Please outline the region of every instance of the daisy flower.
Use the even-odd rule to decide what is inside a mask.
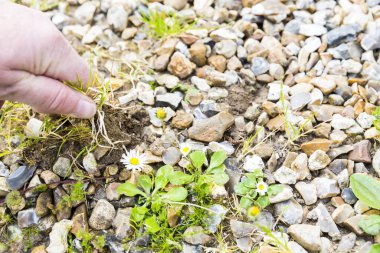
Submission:
[[[180,146],[180,151],[182,155],[186,157],[191,151],[192,150],[191,146],[187,143],[181,143]]]
[[[268,189],[268,185],[264,182],[262,181],[258,183],[257,182],[256,192],[260,194],[261,195],[265,195],[265,193],[266,193]]]
[[[128,170],[132,170],[133,172],[136,170],[141,171],[142,167],[146,164],[146,158],[144,154],[140,154],[138,151],[134,150],[131,150],[125,154],[122,155],[122,159],[119,161],[123,163]]]

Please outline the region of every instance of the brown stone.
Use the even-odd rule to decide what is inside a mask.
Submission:
[[[208,58],[208,60],[209,65],[210,65],[220,72],[224,72],[226,68],[227,64],[227,61],[225,57],[221,55],[214,55]]]
[[[88,231],[88,224],[86,215],[83,213],[82,213],[75,215],[72,220],[73,222],[73,223],[72,227],[70,231],[72,234],[76,235],[81,231]]]
[[[46,191],[47,192],[42,192],[38,197],[36,203],[35,211],[36,213],[39,217],[43,217],[47,215],[49,212],[49,206],[53,205],[52,204],[52,196],[50,192]]]
[[[348,158],[350,160],[357,162],[371,163],[372,159],[370,154],[371,144],[369,140],[364,140],[357,143],[355,143],[353,147],[354,149],[349,153]]]
[[[177,44],[179,40],[176,38],[170,38],[166,40],[162,43],[162,45],[154,52],[158,55],[168,54],[171,55],[174,51]]]
[[[46,249],[44,245],[39,245],[41,246],[34,247],[31,252],[32,253],[47,253]]]
[[[284,124],[284,120],[282,116],[279,115],[274,118],[270,119],[266,125],[269,130],[272,131],[278,129],[281,131],[284,131],[285,129]]]
[[[205,45],[202,43],[196,43],[192,45],[189,50],[191,56],[191,60],[198,66],[200,67],[205,65],[206,63],[206,53],[207,49]]]
[[[183,41],[181,42],[185,43],[186,45],[190,45],[196,42],[199,38],[197,36],[189,34],[183,34],[178,37]]]
[[[307,155],[311,155],[313,153],[317,150],[321,150],[326,152],[329,150],[332,143],[332,141],[327,139],[313,139],[313,140],[302,144],[301,147],[301,148]]]
[[[337,197],[332,197],[331,202],[333,206],[338,207],[341,205],[345,204],[345,202],[342,197],[336,196]]]
[[[279,111],[279,110],[278,106],[274,103],[269,101],[265,101],[264,103],[263,101],[262,107],[263,105],[263,109],[269,116],[274,117],[278,115]]]
[[[193,121],[193,115],[182,110],[180,110],[176,112],[176,116],[172,118],[172,125],[177,128],[180,129],[184,129],[189,128]]]
[[[315,135],[318,137],[329,138],[329,137],[331,130],[331,125],[327,123],[321,123],[315,130]]]
[[[171,54],[165,54],[158,56],[154,61],[154,69],[158,71],[165,71],[168,65],[170,58]]]
[[[168,66],[168,71],[173,74],[183,79],[187,77],[192,73],[195,68],[195,64],[193,63],[182,54],[178,52],[175,52],[171,58],[171,59]]]

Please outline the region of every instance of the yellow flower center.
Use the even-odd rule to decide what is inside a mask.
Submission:
[[[256,216],[260,214],[260,208],[256,206],[255,206],[251,207],[251,208],[250,212],[252,216]]]
[[[262,184],[261,183],[258,187],[260,191],[261,189],[261,191],[265,189],[265,186]]]
[[[188,153],[190,149],[189,147],[183,147],[182,150],[184,153]]]
[[[130,162],[129,160],[130,164],[131,164],[135,166],[139,164],[139,159],[135,157],[130,158]]]
[[[166,117],[166,112],[163,108],[159,108],[158,110],[157,108],[156,114],[157,118],[161,120],[164,120]]]

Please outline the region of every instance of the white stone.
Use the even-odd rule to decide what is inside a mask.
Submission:
[[[327,29],[324,27],[320,25],[314,24],[301,24],[300,26],[299,33],[306,36],[320,36],[326,33],[327,33]]]
[[[42,121],[35,118],[31,118],[28,122],[24,130],[26,135],[29,137],[34,138],[40,137],[41,133],[42,134],[41,130],[43,123]]]
[[[67,252],[68,247],[67,238],[68,233],[72,226],[73,222],[70,220],[62,220],[59,222],[55,223],[49,235],[50,243],[46,250],[49,253],[63,253]]]
[[[345,130],[351,127],[356,124],[355,120],[354,120],[350,118],[344,117],[342,115],[338,114],[334,114],[332,117],[332,121],[330,122],[331,126],[335,129],[341,130]]]
[[[265,167],[265,165],[263,161],[260,156],[259,156],[255,154],[255,155],[250,156],[246,156],[243,168],[244,168],[245,171],[251,172],[255,170],[263,170]]]

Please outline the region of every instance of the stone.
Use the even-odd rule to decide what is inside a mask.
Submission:
[[[372,164],[373,168],[377,173],[380,177],[380,149],[378,149],[374,155],[373,157]]]
[[[274,179],[282,184],[294,184],[297,182],[297,178],[298,176],[296,172],[288,167],[283,166],[281,167],[275,171],[274,175]]]
[[[85,2],[80,6],[77,8],[74,14],[74,16],[79,22],[83,24],[90,23],[91,19],[92,20],[96,10],[96,7],[95,2],[89,1],[90,2]]]
[[[236,43],[232,40],[223,40],[217,43],[216,43],[214,47],[217,54],[222,55],[227,58],[230,58],[235,55],[237,48],[237,47]]]
[[[303,93],[298,93],[292,96],[291,96],[290,100],[291,108],[296,111],[299,110],[300,110],[305,106],[311,101],[311,97],[310,93],[302,92]]]
[[[132,209],[133,208],[130,207],[126,208],[119,208],[116,215],[114,221],[113,219],[112,225],[115,229],[115,234],[118,239],[121,240],[125,238],[130,235],[133,231],[133,227],[130,224],[130,218],[132,210]]]
[[[131,27],[124,29],[124,31],[122,33],[121,38],[125,40],[129,40],[133,38],[137,34],[138,30],[136,27]]]
[[[347,42],[354,41],[356,38],[357,28],[353,25],[344,25],[333,29],[329,31],[326,35],[327,45],[332,46]]]
[[[344,117],[339,114],[334,114],[330,123],[333,128],[339,130],[344,130],[348,129],[354,125],[355,124],[355,120],[345,117]]]
[[[336,87],[336,83],[332,80],[325,77],[316,77],[310,80],[311,85],[312,84],[316,87],[320,89],[323,93],[324,95],[328,95],[332,92],[333,92]]]
[[[254,57],[252,60],[251,65],[251,69],[252,71],[256,76],[259,75],[266,73],[269,69],[269,64],[265,58],[261,57]]]
[[[182,110],[178,110],[176,113],[176,117],[175,115],[172,120],[172,125],[177,128],[180,129],[185,129],[191,126],[192,122],[193,122],[194,118],[191,113],[186,113],[186,112]]]
[[[213,67],[218,71],[220,72],[224,72],[226,69],[227,65],[227,61],[225,57],[221,55],[213,55],[209,57],[208,60],[209,65]]]
[[[180,152],[177,148],[173,147],[169,147],[169,148],[165,150],[162,157],[163,157],[163,162],[167,165],[172,165],[172,166],[176,164],[180,161],[181,157],[182,156]]]
[[[257,228],[254,224],[233,219],[230,219],[230,226],[232,233],[235,238],[241,238],[245,237],[250,236],[257,230]]]
[[[32,208],[28,208],[30,209],[23,210],[19,212],[18,211],[17,219],[18,225],[20,228],[24,228],[32,226],[33,224],[37,224],[39,219],[34,209]]]
[[[334,222],[325,206],[321,203],[319,203],[315,209],[310,212],[309,211],[308,217],[312,216],[316,216],[317,220],[317,221],[316,225],[319,226],[321,231],[325,233],[328,233],[329,236],[333,238],[339,238],[340,234],[340,232],[338,228]]]
[[[207,208],[215,212],[209,212],[205,221],[206,225],[206,229],[212,233],[214,233],[217,231],[218,227],[224,218],[224,217],[228,210],[223,206],[218,204],[214,204]]]
[[[60,182],[60,180],[59,176],[54,173],[53,172],[49,170],[44,170],[40,175],[43,180],[48,186],[51,190],[52,189],[56,188],[58,184],[53,184]]]
[[[106,187],[106,196],[107,200],[111,201],[120,200],[120,195],[117,190],[117,189],[120,184],[121,183],[113,182]]]
[[[112,27],[114,31],[119,32],[125,31],[123,30],[126,29],[128,20],[128,15],[123,6],[121,5],[113,5],[108,9],[107,16],[107,20],[108,24]]]
[[[73,222],[69,220],[62,220],[59,222],[55,223],[49,235],[50,242],[48,248],[47,246],[46,251],[49,253],[63,253],[67,252],[68,246],[67,239],[68,233],[72,226]]]
[[[317,194],[319,199],[329,198],[335,196],[337,196],[340,192],[340,190],[337,184],[337,181],[333,179],[319,177],[312,180],[311,183],[314,184],[317,190]]]
[[[329,156],[331,160],[333,160],[337,157],[343,154],[345,154],[353,150],[353,149],[352,145],[344,145],[337,148],[334,148],[328,151],[327,153]]]
[[[71,229],[70,232],[75,235],[78,236],[78,234],[82,232],[83,231],[88,231],[87,215],[83,212],[84,213],[74,214],[72,220],[73,224]]]
[[[321,150],[327,152],[330,148],[331,144],[332,144],[330,140],[326,139],[314,139],[310,141],[302,144],[301,143],[301,148],[307,155],[311,155],[313,153],[317,150]]]
[[[309,157],[308,162],[308,167],[311,171],[320,170],[325,168],[329,165],[331,160],[330,160],[329,156],[323,151],[321,150],[317,150]]]
[[[293,241],[290,241],[288,244],[289,249],[294,253],[307,253],[307,251],[301,246],[297,243]]]
[[[17,190],[24,186],[24,185],[33,175],[36,168],[36,166],[29,167],[25,166],[20,166],[10,174],[6,180],[7,183],[10,189],[15,190]]]
[[[376,29],[375,31],[365,35],[361,41],[361,47],[365,50],[371,50],[380,48],[380,34],[379,30]]]
[[[235,237],[236,244],[239,249],[243,252],[250,252],[252,248],[253,244],[253,242],[251,238],[247,236],[248,237],[236,238]]]
[[[292,163],[291,162],[290,168],[297,173],[297,179],[300,180],[304,180],[305,178],[310,176],[310,172],[308,166],[308,158],[306,154],[304,153],[300,153],[302,154],[298,154],[297,156]]]
[[[43,122],[42,121],[35,118],[31,118],[27,123],[25,127],[24,131],[26,135],[27,136],[33,138],[37,138],[41,136],[42,132],[41,132],[43,124]]]
[[[169,89],[173,89],[174,88],[178,85],[179,81],[179,78],[173,75],[167,74],[163,74],[156,78],[157,83],[164,86]]]
[[[363,235],[364,233],[364,232],[359,226],[359,222],[362,216],[363,215],[356,215],[347,219],[343,222],[344,227],[345,227],[349,230],[353,232],[357,235]]]
[[[306,205],[311,205],[317,202],[317,190],[315,185],[314,184],[310,184],[303,182],[298,182],[295,186],[295,187],[300,194],[304,200]]]
[[[363,113],[360,113],[356,119],[356,120],[361,127],[365,129],[369,129],[372,125],[374,120],[375,120],[375,117],[372,115],[367,114],[366,112],[361,112]]]
[[[351,204],[355,204],[358,199],[357,198],[353,192],[351,188],[344,188],[342,191],[341,196],[344,200],[346,203]]]
[[[112,204],[111,204],[107,201],[103,199],[100,199],[96,204],[94,208],[90,217],[89,222],[90,227],[96,230],[108,229],[111,225],[116,213],[114,208]]]
[[[273,204],[283,202],[288,200],[292,198],[293,196],[293,191],[291,187],[287,185],[280,185],[283,187],[282,191],[275,195],[273,195],[269,196],[270,203]]]
[[[353,150],[349,153],[348,158],[348,159],[353,161],[356,162],[371,163],[372,161],[370,153],[371,145],[370,141],[368,140],[363,140],[353,145]]]
[[[98,171],[97,167],[97,163],[95,157],[93,153],[88,153],[83,159],[83,166],[86,171],[90,174],[94,174]]]
[[[158,95],[156,97],[156,104],[161,107],[171,107],[173,110],[177,108],[182,100],[183,98],[183,97],[182,93],[178,92],[173,92],[175,93],[169,93]]]
[[[45,192],[40,193],[37,199],[36,204],[35,211],[38,217],[42,217],[47,215],[49,212],[50,211],[49,206],[52,206],[53,201],[52,196],[50,192],[47,191]]]
[[[207,50],[206,46],[202,43],[195,43],[190,47],[189,51],[191,56],[191,60],[198,66],[200,67],[205,65],[207,60],[206,55]]]
[[[188,129],[189,137],[196,140],[206,142],[218,141],[222,139],[225,131],[234,124],[234,117],[230,113],[226,112],[221,112],[216,115],[210,118],[206,119],[198,119],[194,120],[192,127]]]
[[[354,216],[355,214],[355,210],[348,204],[342,204],[336,208],[332,214],[332,217],[335,223],[337,224],[341,224],[348,219]]]
[[[303,211],[302,207],[296,200],[292,199],[279,203],[274,204],[274,214],[279,217],[279,219],[283,222],[288,225],[299,224],[302,222],[303,215]]]
[[[183,236],[184,241],[190,244],[195,245],[205,245],[210,242],[212,238],[209,235],[205,234],[205,233],[204,229],[200,226],[191,226],[184,231]]]
[[[182,54],[179,52],[175,52],[171,58],[171,59],[168,65],[168,71],[174,75],[175,75],[180,78],[183,79],[189,76],[193,71],[195,67],[195,64],[193,63]]]
[[[312,36],[320,36],[326,33],[327,31],[328,30],[324,27],[320,25],[314,24],[301,24],[300,26],[299,33],[303,35],[311,37]]]
[[[244,166],[243,164],[243,169],[248,172],[252,172],[256,170],[260,170],[262,171],[265,167],[265,165],[263,161],[260,156],[256,155],[250,155],[245,157]]]
[[[356,238],[357,236],[353,233],[348,234],[343,236],[342,237],[338,245],[336,252],[341,253],[346,253],[351,252],[351,249],[355,246]]]
[[[164,4],[167,6],[170,6],[177,10],[182,10],[186,5],[188,1],[186,0],[164,0]]]
[[[70,176],[71,172],[71,163],[70,159],[63,157],[59,157],[55,164],[53,166],[53,172],[63,178]]]
[[[288,229],[288,234],[298,243],[307,250],[314,251],[319,251],[321,248],[321,238],[320,236],[321,232],[320,227],[306,224],[293,224],[295,225],[291,225]]]

